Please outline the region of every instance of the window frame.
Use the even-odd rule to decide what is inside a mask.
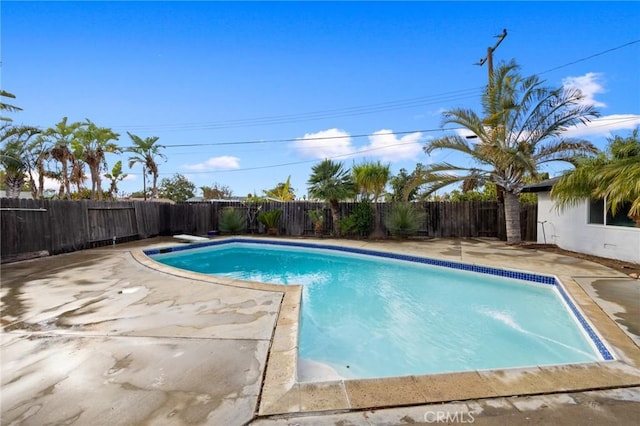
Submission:
[[[622,207],[617,211],[615,216],[611,215],[611,213],[607,208],[607,203],[606,198],[594,199],[589,197],[587,205],[588,206],[587,215],[587,224],[622,228],[636,228],[635,222],[627,216],[632,203],[624,203]],[[601,209],[600,213],[597,211]]]

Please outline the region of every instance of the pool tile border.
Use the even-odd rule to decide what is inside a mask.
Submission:
[[[308,243],[288,241],[265,240],[241,238],[232,238],[228,239],[192,244],[188,246],[182,246],[170,247],[163,249],[152,249],[143,251],[148,255],[154,255],[166,253],[234,243],[273,245],[319,249],[323,249],[356,254],[374,256],[418,263],[492,275],[508,278],[518,279],[531,282],[554,285],[557,285],[557,279],[553,276],[537,274],[521,271],[517,271],[451,261],[415,256],[350,247],[313,243]]]

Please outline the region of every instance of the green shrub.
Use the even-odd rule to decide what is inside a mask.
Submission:
[[[409,203],[399,203],[394,204],[388,217],[385,221],[385,224],[391,235],[397,238],[407,238],[410,236],[416,235],[425,217],[425,214],[417,210],[415,206]]]
[[[219,220],[219,231],[223,234],[239,234],[244,232],[246,225],[246,221],[244,215],[237,211],[233,208],[229,207],[222,210]]]
[[[323,232],[324,228],[324,210],[320,209],[315,209],[317,210],[312,210],[308,211],[309,217],[314,227],[314,234],[317,236],[321,236]]]
[[[276,209],[269,211],[261,211],[257,217],[258,221],[266,227],[269,234],[276,234],[279,220],[281,216],[282,210],[280,209]]]
[[[364,200],[357,204],[353,212],[346,218],[340,221],[341,231],[342,235],[346,236],[367,237],[371,232],[373,226],[374,216],[373,210],[370,202],[365,200]]]

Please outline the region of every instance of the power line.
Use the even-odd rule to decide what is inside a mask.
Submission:
[[[319,159],[313,159],[311,160],[301,160],[301,161],[259,166],[245,168],[235,169],[203,171],[190,171],[184,173],[186,174],[207,174],[216,173],[237,172],[257,170],[282,167],[303,164],[314,163],[321,160]],[[412,144],[416,142],[399,142],[401,143],[392,144],[381,147],[359,150],[348,153],[325,157],[327,159],[334,159],[351,157],[366,153],[387,149],[399,146]],[[159,173],[161,175],[174,174],[169,172]]]
[[[137,131],[149,129],[163,129],[171,131],[198,130],[211,130],[242,127],[251,127],[278,124],[286,124],[307,121],[362,115],[423,106],[433,104],[476,97],[481,92],[482,87],[462,89],[444,93],[400,100],[372,104],[360,106],[345,107],[334,109],[295,114],[280,115],[242,119],[196,123],[145,125],[111,126],[115,129],[125,128],[129,130]]]
[[[299,114],[265,117],[254,119],[239,119],[226,122],[200,123],[186,124],[181,126],[211,126],[211,128],[223,128],[221,123],[227,123],[227,127],[242,126],[252,126],[289,122],[284,120],[300,121],[336,117],[331,114],[347,113],[336,116],[345,116],[363,114],[388,110],[405,108],[422,105],[429,98],[436,99],[440,96],[453,96],[453,94],[463,94],[480,90],[477,88],[447,92],[442,94],[374,104],[357,107],[349,107]],[[181,147],[215,146],[232,145],[257,144],[292,142],[303,140],[325,140],[368,137],[372,134],[351,135],[305,138],[295,138],[268,140],[259,140],[228,142],[202,143],[196,144],[176,144],[164,145],[168,148]],[[282,167],[315,162],[316,159],[247,168],[225,170],[194,172],[187,172],[191,174],[202,174],[246,171]],[[640,39],[629,42],[538,73],[542,74],[550,72],[618,50],[640,42]],[[462,128],[450,128],[446,129],[424,129],[407,131],[379,133],[376,135],[400,135],[420,132],[424,133],[441,132],[453,130],[458,130]],[[346,157],[412,143],[415,142],[406,142],[344,154],[328,157],[333,159]],[[597,121],[612,121],[623,122],[637,120],[634,117],[602,119]],[[606,126],[606,124],[601,124],[596,127]],[[164,175],[171,173],[160,173]]]
[[[563,68],[597,57],[623,48],[637,43],[640,43],[640,39],[638,39],[618,46],[613,48],[608,49],[591,55],[553,68],[537,73],[539,74],[543,74],[557,70]]]
[[[283,163],[235,169],[199,171],[192,171],[184,172],[187,174],[205,174],[249,171],[276,168],[304,164],[315,163],[320,159],[312,159],[293,162]],[[401,142],[380,147],[361,150],[357,150],[353,152],[326,157],[328,159],[337,159],[357,156],[367,153],[415,143],[416,142]],[[425,133],[434,132],[442,132],[456,130],[462,130],[463,128],[459,127],[457,128],[435,129],[429,129],[398,132],[391,132],[379,133],[376,135],[392,135],[407,134],[419,132]],[[638,120],[640,117],[626,117],[622,118],[606,118],[597,120],[597,122],[607,121],[624,122]],[[362,137],[370,135],[363,135],[323,137],[310,139],[306,140],[326,140],[353,137]],[[260,141],[263,143],[287,141],[294,141],[299,139],[291,140]],[[158,175],[170,175],[175,173],[165,172]],[[603,127],[608,124],[593,125],[593,127]],[[252,143],[255,141],[250,141],[247,143]],[[183,145],[174,145],[177,146],[185,146]]]
[[[462,127],[456,127],[454,128],[443,128],[421,129],[375,133],[360,134],[352,135],[328,136],[304,138],[291,138],[281,139],[259,140],[252,140],[228,142],[212,142],[184,144],[168,144],[163,146],[167,148],[217,146],[263,144],[305,141],[332,140],[339,139],[354,138],[354,139],[373,136],[403,135],[417,133],[430,133],[451,131],[465,129]],[[616,118],[604,118],[596,120],[599,122],[606,121],[623,122],[631,120],[637,120],[639,117],[618,117]],[[123,147],[124,150],[130,147]]]
[[[267,140],[255,140],[231,142],[217,142],[205,143],[183,144],[177,144],[163,145],[166,147],[188,147],[209,146],[232,145],[255,144],[280,143],[302,141],[329,140],[351,138],[360,138],[375,135],[385,136],[390,135],[403,135],[420,132],[422,133],[441,132],[445,130],[455,130],[459,128],[455,128],[447,129],[438,128],[434,129],[422,129],[405,131],[389,132],[370,134],[343,135],[339,136],[326,136],[320,137],[298,138],[279,139]]]
[[[433,95],[427,95],[419,97],[357,106],[346,107],[302,113],[229,120],[195,123],[145,125],[111,126],[115,129],[125,128],[131,131],[140,131],[152,129],[162,129],[166,131],[209,130],[244,127],[252,127],[279,124],[285,124],[323,119],[357,116],[402,109],[414,108],[427,105],[476,97],[483,87],[477,87],[457,90]],[[543,74],[567,67],[635,44],[640,43],[640,38],[623,44],[567,63],[538,73]]]

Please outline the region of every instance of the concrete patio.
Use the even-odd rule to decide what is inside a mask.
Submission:
[[[490,240],[431,240],[400,242],[322,240],[322,244],[340,244],[557,275],[580,307],[615,352],[617,361],[582,365],[375,380],[299,383],[295,380],[299,288],[246,283],[173,270],[143,257],[140,249],[180,244],[170,238],[154,239],[16,263],[2,266],[1,424],[109,424],[203,424],[220,425],[253,424],[380,424],[437,423],[447,419],[452,423],[508,424],[632,424],[640,415],[640,286],[638,281],[603,266],[575,258],[531,250],[518,249]]]

